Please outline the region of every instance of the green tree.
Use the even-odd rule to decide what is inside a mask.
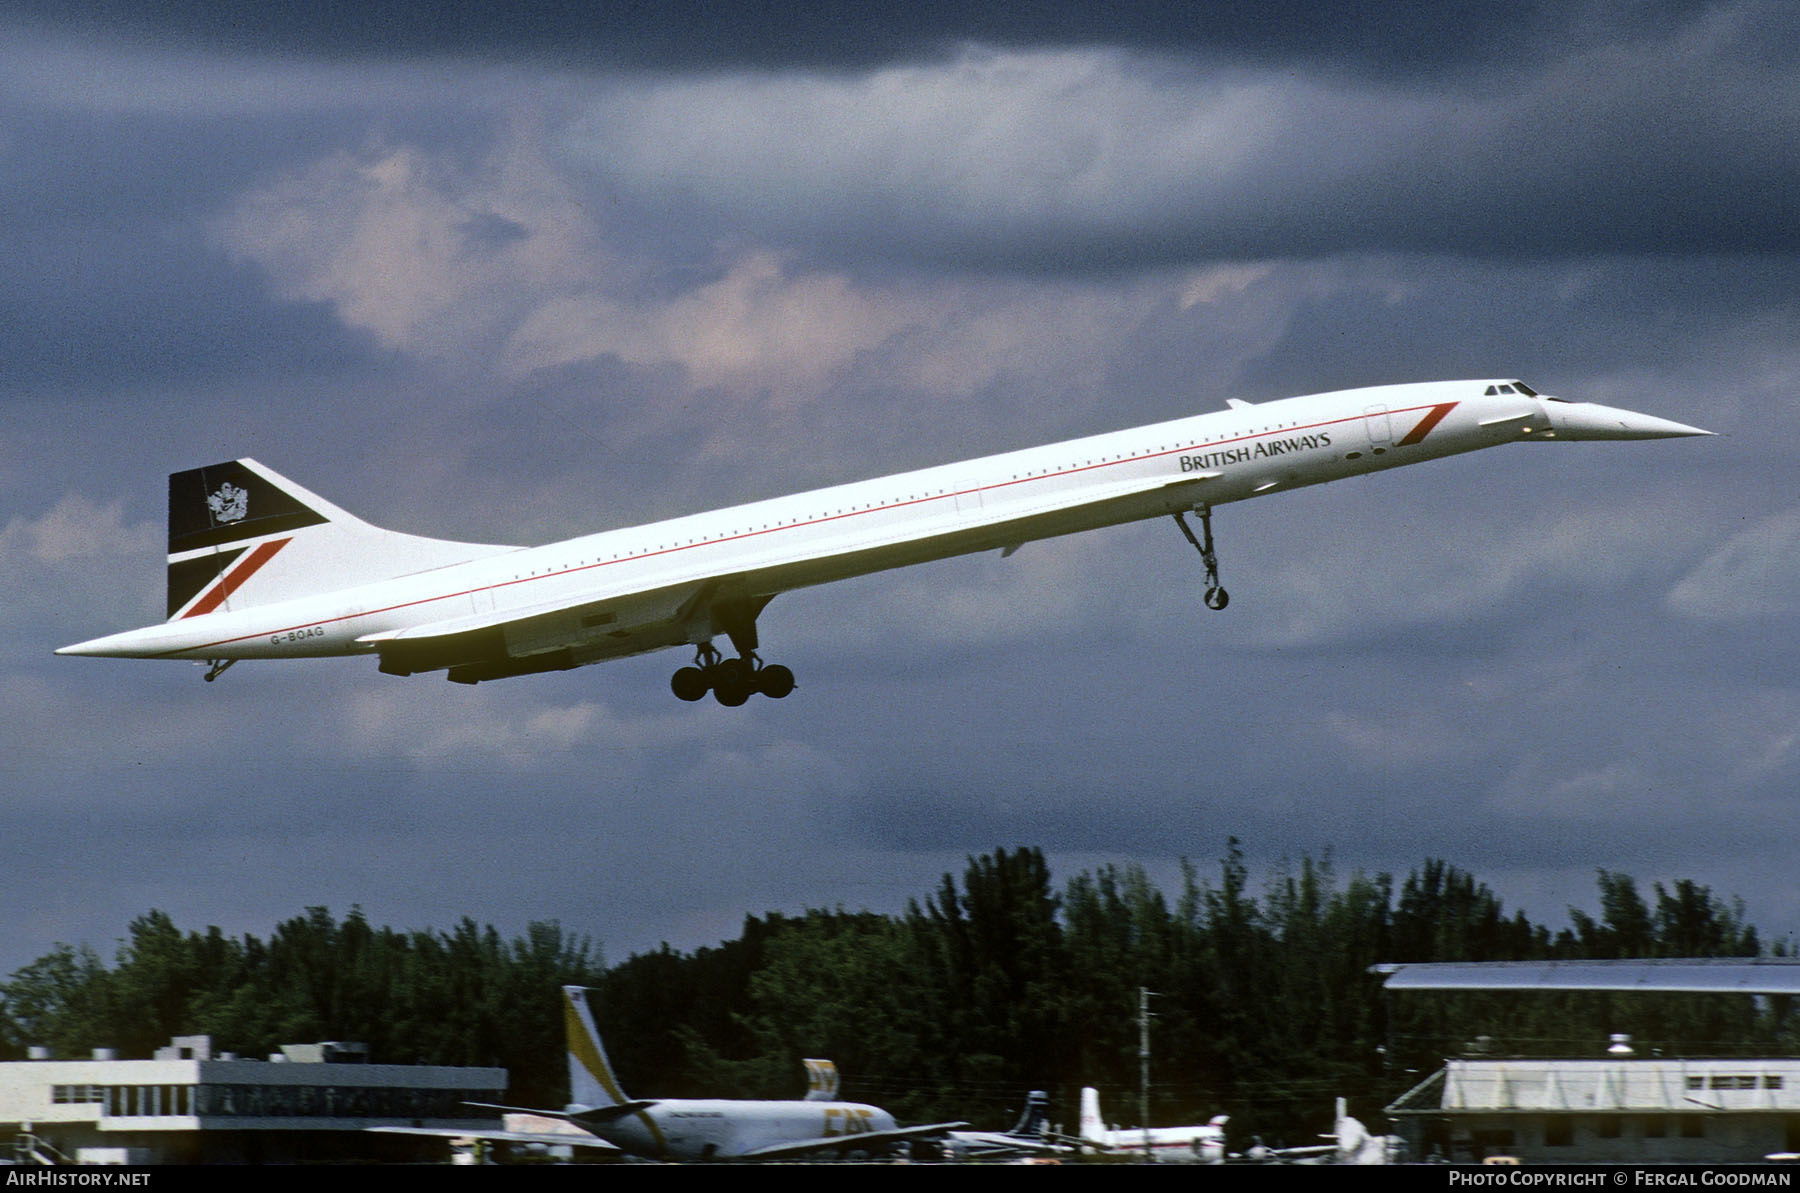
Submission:
[[[1060,1014],[1061,938],[1057,900],[1041,850],[1027,848],[969,859],[960,892],[953,877],[946,873],[936,896],[909,906],[907,917],[915,958],[923,976],[922,995],[931,999],[927,1045],[949,1059],[949,1076],[963,1089],[1017,1088],[1039,1080],[1045,1067],[1053,1067],[1066,1039]]]
[[[112,987],[111,976],[91,947],[59,944],[47,955],[13,973],[0,992],[0,1009],[4,1009],[4,1037],[15,1056],[34,1046],[48,1047],[57,1058],[76,1058],[96,1047],[110,1046],[122,1018]]]

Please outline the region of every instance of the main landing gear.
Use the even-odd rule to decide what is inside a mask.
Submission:
[[[709,607],[709,629],[726,633],[739,657],[725,659],[707,636],[697,645],[694,665],[680,669],[671,677],[671,689],[682,701],[699,701],[709,690],[720,704],[732,707],[743,705],[751,695],[759,693],[773,699],[783,699],[796,688],[793,673],[783,665],[764,665],[757,653],[758,642],[756,619],[771,598],[729,598],[713,600]]]
[[[1173,517],[1187,539],[1200,552],[1206,573],[1206,587],[1203,600],[1208,608],[1216,611],[1224,609],[1229,602],[1229,593],[1219,584],[1218,564],[1211,526],[1211,506],[1202,502],[1193,508],[1201,519],[1203,540],[1197,538],[1180,511],[1174,512]]]
[[[792,671],[783,665],[764,665],[753,651],[738,658],[724,658],[709,642],[698,647],[694,665],[677,670],[671,678],[671,689],[678,698],[690,702],[699,701],[710,691],[720,704],[731,707],[743,705],[753,693],[774,699],[786,698],[796,687]]]

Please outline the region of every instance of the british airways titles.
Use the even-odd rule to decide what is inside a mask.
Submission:
[[[1317,433],[1271,440],[1258,440],[1252,445],[1219,450],[1198,455],[1184,455],[1180,457],[1180,467],[1183,472],[1203,471],[1266,457],[1330,446],[1332,442],[1330,432],[1322,431]]]

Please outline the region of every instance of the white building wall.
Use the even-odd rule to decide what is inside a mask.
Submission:
[[[0,1122],[68,1123],[95,1122],[112,1114],[126,1114],[128,1108],[118,1105],[109,1112],[103,1092],[97,1100],[71,1100],[76,1089],[115,1090],[121,1087],[156,1090],[155,1099],[173,1104],[175,1096],[162,1094],[163,1087],[191,1088],[199,1078],[199,1061],[142,1061],[90,1060],[86,1061],[33,1061],[0,1063]]]
[[[1425,1103],[1426,1083],[1388,1108],[1427,1154],[1434,1135],[1478,1154],[1512,1154],[1531,1162],[1659,1162],[1704,1163],[1744,1162],[1800,1147],[1800,1059],[1689,1060],[1629,1057],[1598,1060],[1459,1059],[1447,1061],[1435,1106]]]
[[[408,1125],[416,1121],[456,1129],[475,1129],[493,1122],[461,1104],[464,1097],[491,1102],[506,1088],[507,1072],[498,1068],[168,1059],[136,1060],[25,1061],[0,1063],[0,1133],[34,1133],[68,1156],[135,1157],[131,1162],[192,1161],[222,1152],[235,1162],[256,1162],[258,1157],[333,1159],[372,1125]]]

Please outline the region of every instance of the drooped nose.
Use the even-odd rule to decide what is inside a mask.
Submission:
[[[1551,425],[1550,438],[1572,440],[1629,440],[1712,435],[1712,432],[1670,420],[1626,410],[1589,403],[1546,400],[1542,404]]]

